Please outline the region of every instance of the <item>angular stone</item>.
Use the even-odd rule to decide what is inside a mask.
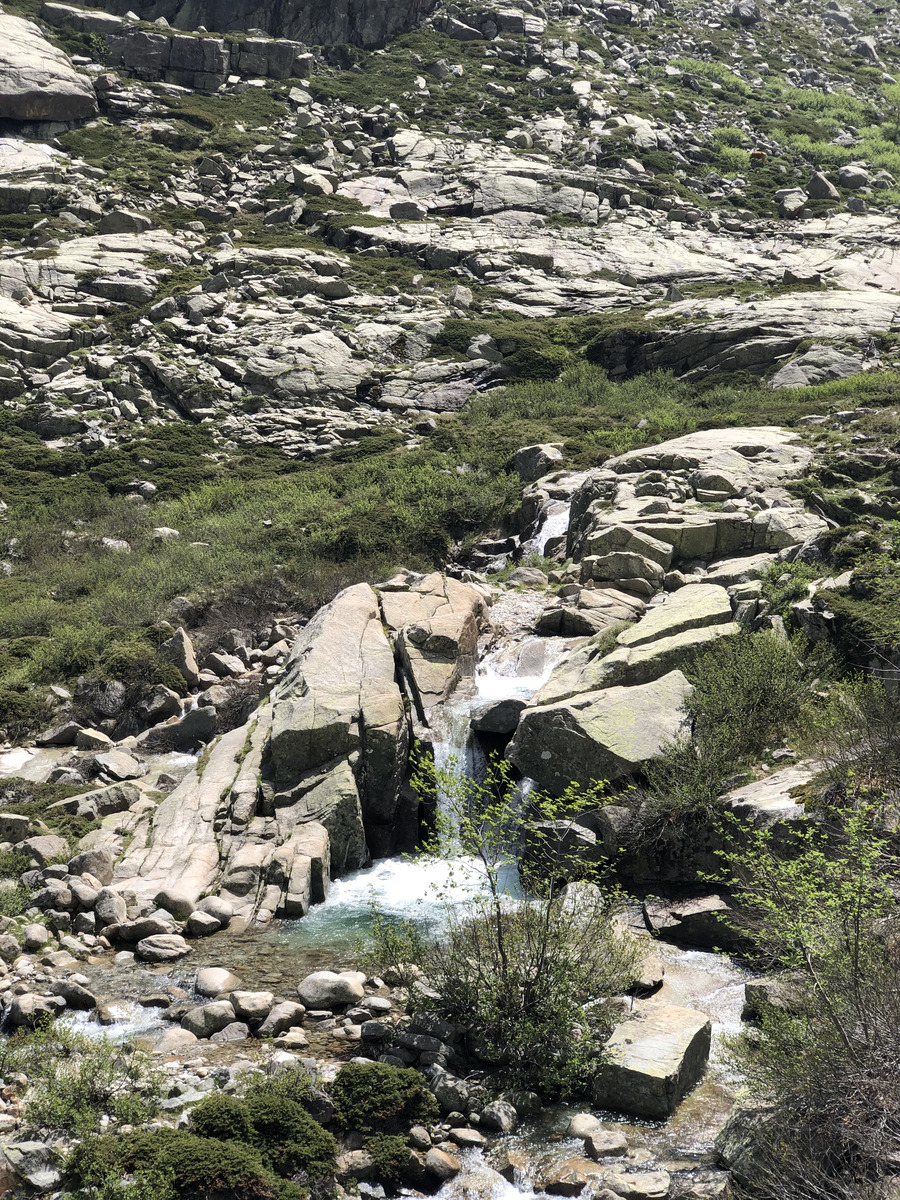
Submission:
[[[620,1132],[611,1132],[598,1129],[588,1134],[585,1138],[585,1150],[591,1158],[597,1161],[607,1158],[620,1156],[625,1154],[629,1146],[625,1135]]]
[[[199,681],[199,670],[193,644],[189,636],[183,628],[179,628],[171,638],[161,644],[158,652],[162,658],[172,663],[190,685],[196,685]]]
[[[655,1119],[666,1119],[674,1112],[680,1100],[702,1076],[708,1059],[711,1039],[711,1024],[706,1014],[691,1009],[650,1003],[645,1005],[637,1016],[618,1025],[605,1044],[605,1059],[595,1076],[592,1088],[592,1100],[598,1106]]]
[[[114,861],[112,853],[108,849],[100,848],[83,851],[71,859],[68,866],[70,874],[75,875],[91,874],[105,887],[112,883],[114,872]]]
[[[552,470],[557,469],[557,465],[563,461],[563,455],[560,444],[537,444],[519,449],[514,455],[514,465],[521,479],[527,483],[538,479]]]
[[[235,1021],[235,1012],[229,1001],[217,1001],[207,1005],[195,1007],[185,1014],[181,1022],[182,1028],[187,1030],[199,1038],[207,1038],[223,1029]]]
[[[732,620],[731,604],[727,591],[721,586],[703,583],[687,585],[674,593],[663,603],[650,608],[635,624],[618,635],[616,639],[618,645],[626,647],[638,647],[659,639],[670,637],[685,631],[726,623]]]
[[[28,855],[37,861],[42,868],[52,862],[63,861],[69,856],[69,844],[65,839],[57,835],[45,834],[33,837],[17,844],[15,848],[17,852]]]
[[[257,1031],[257,1036],[264,1038],[277,1036],[300,1024],[305,1016],[305,1006],[288,1000],[274,1006]]]
[[[662,747],[676,738],[684,725],[684,702],[691,688],[681,671],[673,671],[650,683],[628,688],[614,687],[575,697],[571,700],[524,710],[508,755],[525,776],[536,780],[541,787],[560,795],[573,782],[589,788],[594,782],[623,778],[660,754]]]
[[[229,999],[239,1019],[255,1024],[262,1022],[268,1015],[274,1004],[274,995],[270,992],[263,991],[259,992],[241,991],[231,991]]]
[[[605,686],[633,686],[649,683],[674,670],[688,667],[698,655],[704,652],[721,639],[739,635],[744,628],[738,623],[730,621],[726,624],[717,624],[683,631],[633,648],[621,645],[597,665],[595,678]]]

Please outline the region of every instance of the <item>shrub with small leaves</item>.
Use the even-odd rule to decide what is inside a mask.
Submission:
[[[414,1124],[429,1124],[438,1117],[437,1104],[418,1072],[407,1068],[398,1068],[382,1063],[348,1063],[339,1072],[331,1088],[337,1122],[344,1128],[383,1134],[405,1132]]]

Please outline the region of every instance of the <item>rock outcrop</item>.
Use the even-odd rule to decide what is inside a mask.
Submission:
[[[387,38],[413,28],[432,6],[425,0],[394,0],[374,6],[362,0],[352,0],[339,8],[319,0],[299,8],[290,8],[278,3],[256,0],[146,0],[134,6],[125,0],[111,0],[106,7],[122,15],[135,8],[143,20],[155,21],[162,17],[177,28],[191,30],[201,26],[218,30],[245,30],[260,29],[277,36],[297,39],[314,45],[327,46],[347,43],[370,47],[383,43]]]
[[[487,613],[484,597],[478,590],[443,576],[404,573],[377,591],[365,583],[346,589],[316,615],[296,639],[278,686],[248,722],[213,742],[206,760],[134,828],[129,849],[116,867],[116,886],[146,898],[178,893],[191,913],[203,895],[217,891],[238,917],[265,921],[274,916],[297,917],[325,898],[332,879],[396,849],[413,846],[419,832],[416,802],[404,791],[412,734],[405,693],[413,697],[422,722],[435,703],[447,697],[464,674],[472,674],[478,633]]]
[[[682,672],[675,670],[650,683],[632,687],[613,687],[575,695],[571,700],[524,709],[508,755],[519,770],[551,793],[561,794],[573,782],[586,789],[596,783],[619,780],[636,772],[658,755],[665,745],[675,740],[684,727],[684,702],[691,689]]]
[[[0,12],[0,121],[66,126],[96,115],[98,107],[93,87],[89,79],[75,70],[67,56],[48,42],[36,25],[19,17]]]

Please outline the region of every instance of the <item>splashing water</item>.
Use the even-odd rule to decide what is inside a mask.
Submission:
[[[552,506],[537,534],[532,540],[535,552],[543,556],[549,541],[555,538],[564,536],[568,531],[570,520],[570,505],[559,502],[551,502]]]

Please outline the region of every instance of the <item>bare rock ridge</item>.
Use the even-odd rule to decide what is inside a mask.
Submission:
[[[154,21],[163,16],[176,29],[194,30],[201,26],[216,30],[245,30],[258,29],[274,36],[295,39],[316,45],[327,46],[346,43],[367,47],[379,45],[391,37],[415,27],[434,5],[427,0],[381,0],[376,5],[365,0],[350,0],[337,6],[325,0],[307,0],[302,4],[290,4],[282,0],[145,0],[136,4],[123,0],[109,0],[105,7],[120,16],[135,10],[143,20]]]

